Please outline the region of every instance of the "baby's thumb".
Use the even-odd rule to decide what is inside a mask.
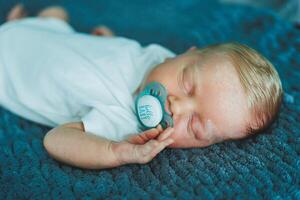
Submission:
[[[135,144],[144,144],[148,142],[150,140],[155,138],[160,134],[160,130],[156,128],[151,128],[153,129],[150,129],[139,134],[129,136],[126,140],[130,143]]]

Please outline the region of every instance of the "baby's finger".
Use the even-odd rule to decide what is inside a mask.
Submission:
[[[155,138],[159,135],[161,131],[160,130],[156,128],[152,128],[152,129],[147,130],[142,133],[141,136],[147,141],[148,141]]]
[[[163,131],[163,129],[160,123],[156,128],[157,129],[161,132]]]
[[[139,150],[136,151],[139,152],[135,154],[137,159],[138,163],[142,163],[142,164],[146,163],[150,161],[160,152],[166,147],[174,142],[174,140],[170,138],[161,142],[160,142],[156,140],[152,140],[147,143],[144,145],[138,147]]]
[[[165,148],[174,142],[174,139],[170,138],[167,139],[159,143],[159,145],[158,145],[152,150],[151,155],[154,157]]]
[[[140,134],[130,136],[127,140],[129,142],[133,144],[144,144],[150,140],[156,138],[160,133],[160,132],[157,128],[154,128],[147,130],[143,132]]]
[[[158,140],[158,141],[162,141],[169,137],[173,132],[174,130],[175,129],[171,127],[167,127],[169,128],[165,129],[163,133],[159,135]]]

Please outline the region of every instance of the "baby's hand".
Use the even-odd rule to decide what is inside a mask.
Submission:
[[[143,139],[148,140],[143,144],[137,144],[129,143],[128,141],[124,141],[120,143],[116,143],[112,144],[115,145],[113,148],[116,156],[121,164],[136,163],[144,164],[149,162],[150,161],[160,152],[169,145],[173,143],[174,141],[173,139],[168,137],[173,133],[174,129],[170,127],[166,129],[157,137],[159,138],[155,139],[145,139],[145,137],[149,138],[156,134],[157,136],[160,132],[155,128],[146,131],[141,134]]]
[[[139,134],[137,134],[133,135],[128,138],[127,139],[128,142],[134,144],[144,144],[149,141],[149,140],[154,139],[158,136],[163,132],[161,125],[159,125],[155,128],[153,128],[145,131]],[[163,137],[162,139],[164,139]]]

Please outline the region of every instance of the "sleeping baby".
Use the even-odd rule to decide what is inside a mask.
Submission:
[[[76,32],[68,23],[68,14],[61,7],[50,7],[43,10],[35,17],[27,17],[23,6],[17,5],[9,13],[7,22],[0,27],[0,75],[1,87],[0,100],[1,106],[29,120],[48,126],[52,128],[44,137],[43,144],[49,155],[59,161],[82,168],[95,169],[110,168],[132,163],[147,163],[166,147],[179,148],[204,147],[227,140],[241,139],[259,132],[269,127],[279,112],[283,90],[279,76],[272,64],[254,49],[239,43],[230,43],[216,44],[201,48],[193,47],[179,55],[158,44],[141,45],[137,41],[127,38],[114,36],[111,30],[103,26],[97,28],[90,34]]]

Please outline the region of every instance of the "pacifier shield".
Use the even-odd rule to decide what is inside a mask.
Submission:
[[[137,103],[137,112],[140,120],[145,126],[150,127],[154,127],[159,124],[163,117],[163,113],[161,107],[161,105],[158,99],[150,95],[145,95],[141,97]]]
[[[167,97],[167,91],[165,87],[161,84],[158,82],[152,82],[148,84],[147,84],[143,91],[137,96],[135,104],[136,104],[136,110],[138,119],[145,129],[149,129],[155,127],[159,124],[161,124],[162,128],[164,129],[168,127],[169,126],[173,127],[173,121],[172,116],[168,114],[165,110],[165,104]]]

